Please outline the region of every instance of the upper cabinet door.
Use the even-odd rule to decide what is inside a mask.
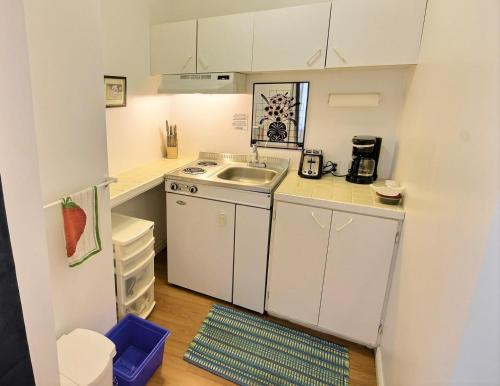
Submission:
[[[151,56],[151,75],[164,74],[196,73],[196,44],[197,22],[195,19],[186,21],[153,25],[151,28],[150,42]]]
[[[330,31],[328,46],[327,67],[343,67],[412,64],[417,63],[427,0],[335,0],[332,5]]]
[[[253,27],[253,13],[244,13],[240,14],[199,19],[198,22],[198,39],[197,68],[198,72],[227,72],[250,71],[252,63]]]
[[[372,347],[376,345],[391,264],[394,250],[396,234],[398,230],[398,222],[393,220],[333,211],[333,215],[323,288],[319,321],[319,326],[341,336]]]
[[[325,62],[331,3],[323,3],[265,11],[255,13],[254,30],[253,62],[252,71],[300,70],[305,69],[321,69],[325,67]]]
[[[280,316],[296,321],[317,326],[318,320],[326,256],[327,252],[332,212],[331,210],[281,202],[277,202],[275,209],[276,218],[273,222],[272,236],[268,277],[268,297],[267,310]]]

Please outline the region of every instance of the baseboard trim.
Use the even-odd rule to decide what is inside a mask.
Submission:
[[[382,353],[381,351],[380,346],[376,348],[375,353],[375,359],[376,373],[377,385],[380,386],[385,386],[385,382],[383,370]]]

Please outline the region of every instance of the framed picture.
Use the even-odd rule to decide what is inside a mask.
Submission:
[[[253,88],[253,101],[252,124],[251,145],[255,144],[261,147],[268,147],[288,149],[303,149],[304,144],[309,87],[309,82],[283,82],[279,83],[254,83]]]
[[[105,97],[106,107],[126,107],[126,100],[127,82],[126,77],[114,76],[110,76],[104,75],[104,91]]]

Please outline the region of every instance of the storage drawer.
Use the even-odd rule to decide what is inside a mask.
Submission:
[[[151,312],[154,307],[155,303],[154,298],[154,286],[155,278],[153,278],[146,288],[126,303],[118,302],[118,315],[121,320],[126,314],[132,313],[145,319]]]
[[[141,249],[135,253],[123,259],[115,259],[115,270],[117,275],[125,276],[135,270],[140,266],[150,257],[151,253],[154,253],[154,245],[155,239],[151,238],[149,242]]]
[[[154,252],[151,252],[147,259],[142,262],[138,267],[124,275],[116,274],[116,285],[118,302],[126,303],[132,299],[135,298],[138,293],[142,293],[143,291],[149,284],[154,277]]]
[[[116,214],[112,214],[112,235],[113,247],[115,259],[126,259],[135,254],[149,244],[153,236],[154,223],[150,221],[140,219]]]

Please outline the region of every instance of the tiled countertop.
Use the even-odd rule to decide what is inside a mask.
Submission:
[[[194,161],[196,157],[188,158],[168,159],[164,158],[125,172],[117,174],[118,182],[110,185],[110,193],[111,207],[113,208],[145,192],[150,189],[163,183],[165,174],[187,163]]]
[[[324,176],[318,180],[300,178],[295,170],[290,170],[288,174],[279,186],[275,192],[275,200],[320,207],[351,212],[395,219],[400,220],[404,219],[404,210],[402,204],[396,205],[390,205],[381,203],[375,193],[369,185],[363,185],[348,183],[345,178],[330,176]]]

